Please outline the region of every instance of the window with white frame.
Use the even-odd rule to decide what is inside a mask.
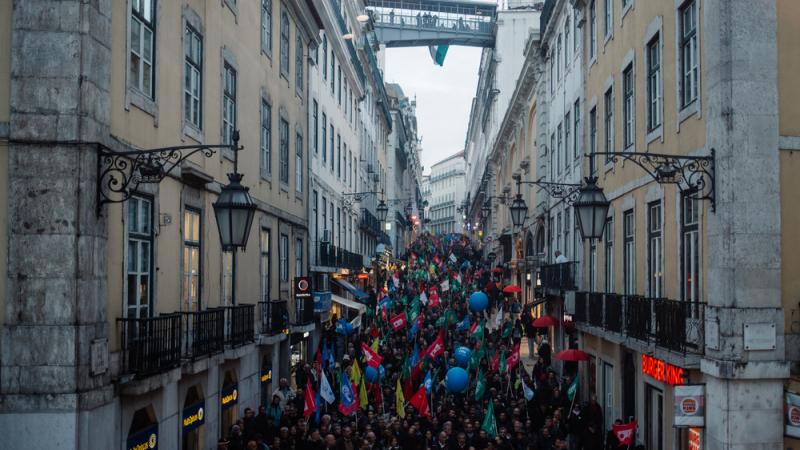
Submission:
[[[591,0],[589,8],[589,52],[590,60],[596,56],[597,42],[597,21],[596,0]]]
[[[156,4],[156,0],[133,0],[132,5],[130,24],[130,45],[129,74],[130,78],[129,84],[150,99],[155,99],[155,74]]]
[[[648,131],[652,131],[658,128],[661,124],[661,62],[660,39],[658,34],[647,44],[646,52],[647,56],[647,78],[648,112],[647,116],[648,122]]]
[[[570,250],[570,243],[571,245],[570,236],[570,230],[571,226],[570,215],[570,209],[565,209],[564,214],[564,244],[563,253],[568,259],[571,255]],[[574,255],[572,258],[574,259]]]
[[[573,148],[574,158],[577,159],[580,157],[581,149],[580,130],[581,132],[581,114],[580,99],[577,99],[574,104],[573,113],[574,117],[573,130]]]
[[[303,191],[303,137],[300,133],[296,133],[296,138],[295,145],[296,149],[295,166],[295,190],[299,193]]]
[[[318,128],[319,127],[318,118],[319,111],[318,110],[318,103],[316,99],[313,100],[312,117],[312,124],[313,128],[312,133],[313,133],[312,138],[313,146],[315,155],[319,153],[318,141],[319,137]]]
[[[604,12],[604,35],[606,38],[610,37],[613,31],[613,0],[604,0],[605,5]]]
[[[680,60],[679,64],[681,69],[680,84],[681,108],[684,108],[690,105],[697,99],[698,93],[698,56],[697,33],[697,5],[695,0],[689,0],[681,6],[679,12],[680,32],[679,36],[680,42]]]
[[[290,49],[290,20],[287,12],[285,11],[281,12],[280,28],[280,72],[288,78],[289,73],[290,59],[289,51]]]
[[[184,311],[199,311],[200,303],[201,259],[200,253],[201,249],[201,218],[200,211],[194,209],[186,208],[184,212],[183,229],[183,268],[181,289],[182,291],[182,306]]]
[[[323,80],[327,80],[328,68],[327,70],[328,64],[328,45],[327,36],[323,33],[323,43],[322,47],[323,59],[321,66],[322,70]]]
[[[327,161],[327,118],[326,113],[322,112],[321,133],[321,139],[322,161],[322,165],[325,166]]]
[[[304,45],[299,31],[296,35],[295,62],[296,67],[295,71],[296,77],[296,89],[302,92],[304,89]]]
[[[559,34],[557,39],[556,58],[556,77],[559,81],[561,79],[562,69],[562,36],[563,35]]]
[[[573,28],[573,44],[572,42],[573,49],[573,53],[576,54],[578,49],[580,40],[579,41],[580,36],[579,29],[579,11],[576,7],[572,12],[573,16],[572,24]]]
[[[331,173],[334,173],[335,167],[335,133],[334,126],[331,122],[329,129],[330,139],[329,141],[330,145],[330,165]],[[332,123],[332,118],[331,121]]]
[[[555,170],[556,160],[555,156],[556,150],[555,133],[552,132],[550,142],[550,177],[552,181],[555,177]]]
[[[564,30],[564,49],[565,65],[565,69],[569,65],[570,49],[570,37],[571,27],[570,18],[568,14],[565,19]]]
[[[569,162],[571,154],[570,148],[572,143],[571,138],[571,112],[567,110],[564,120],[564,153],[563,155],[565,170],[569,172],[570,166]]]
[[[237,78],[237,72],[229,63],[225,62],[223,79],[224,83],[223,100],[223,143],[227,145],[232,144],[233,135],[236,129],[236,124],[237,116],[236,112]]]
[[[280,266],[280,280],[283,282],[289,282],[289,237],[285,234],[280,234],[280,246],[279,250]]]
[[[272,0],[262,0],[261,5],[261,49],[268,54],[271,54],[272,44]]]
[[[685,195],[682,200],[681,245],[681,251],[682,255],[681,262],[682,288],[682,300],[692,302],[700,302],[699,277],[700,257],[699,218],[699,204],[696,200]]]
[[[556,137],[557,141],[556,163],[557,167],[557,173],[561,174],[562,170],[562,155],[563,151],[562,144],[562,122],[557,127]]]
[[[271,174],[271,146],[272,142],[271,127],[271,105],[264,99],[262,99],[261,106],[261,135],[260,139],[261,155],[261,172],[263,175],[267,175]]]
[[[185,29],[184,38],[185,67],[184,82],[184,120],[198,129],[202,129],[202,67],[203,43],[201,35],[192,27],[187,24]]]
[[[624,128],[623,133],[624,146],[626,149],[634,145],[635,129],[635,123],[634,119],[635,113],[634,86],[633,64],[631,63],[623,72],[622,76],[623,90],[623,124]]]
[[[153,207],[151,199],[135,195],[130,198],[128,204],[126,274],[126,297],[125,318],[146,318],[152,315],[151,305],[153,288],[152,283],[153,264],[152,260],[153,248]]]
[[[303,267],[304,269],[303,260],[303,240],[300,238],[296,238],[295,245],[295,277],[303,276],[304,272]]]
[[[628,210],[623,215],[623,236],[624,240],[623,267],[623,275],[624,293],[628,295],[635,295],[635,240],[634,217],[634,210]]]
[[[590,111],[589,118],[589,151],[591,155],[592,163],[591,165],[593,169],[592,172],[593,174],[596,169],[596,158],[594,154],[597,150],[597,108],[593,107]]]
[[[613,88],[610,87],[604,94],[604,128],[605,138],[603,151],[609,153],[606,156],[606,162],[611,162],[613,157],[610,153],[614,153],[614,121],[613,117],[614,113]]]
[[[662,297],[663,291],[663,261],[662,234],[662,209],[660,201],[648,204],[648,269],[650,273],[648,278],[649,296],[653,298],[658,298]]]
[[[270,229],[262,228],[260,231],[260,286],[261,301],[267,302],[270,301],[271,252]]]
[[[562,216],[559,212],[556,217],[556,242],[555,251],[563,252],[562,241]]]
[[[289,184],[289,122],[282,118],[280,120],[280,127],[279,131],[280,135],[280,181],[285,184]]]
[[[613,217],[607,217],[604,232],[604,287],[606,293],[614,293],[614,249],[613,245],[614,235],[613,225],[614,227]]]

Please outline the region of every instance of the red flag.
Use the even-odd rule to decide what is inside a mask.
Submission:
[[[617,425],[616,424],[612,425],[613,432],[621,445],[632,445],[635,433],[637,427],[637,423],[635,420],[629,423]]]
[[[510,356],[506,360],[507,370],[511,371],[520,361],[520,344],[516,344]]]
[[[431,415],[428,403],[427,397],[427,393],[426,389],[423,385],[411,398],[408,402],[417,409],[422,417],[431,418]]]
[[[371,328],[371,335],[373,338],[377,338],[379,335],[379,330],[373,325]]]
[[[477,321],[473,322],[469,329],[468,334],[471,337],[477,328],[479,323],[479,321],[475,320]]]
[[[413,388],[412,379],[411,377],[404,379],[403,386],[403,393],[405,398],[409,398],[411,397],[413,393]]]
[[[435,360],[439,356],[444,352],[444,348],[443,337],[441,331],[434,341],[426,350],[424,354]]]
[[[322,360],[321,347],[318,349],[316,353],[314,365],[314,369],[316,370],[318,378],[320,376],[320,372],[322,367]],[[320,346],[323,345],[321,342]]]
[[[494,355],[490,361],[489,362],[488,368],[490,372],[495,372],[499,370],[500,359],[500,355],[498,351],[496,351]]]
[[[430,305],[432,307],[439,307],[440,305],[440,299],[437,292],[434,289],[429,297]]]
[[[305,390],[304,407],[304,415],[306,419],[317,410],[317,406],[315,398],[315,394],[311,386],[310,380],[308,380],[306,386]]]
[[[401,312],[401,313],[395,316],[391,320],[391,324],[394,331],[398,331],[401,329],[405,328],[407,324],[405,312]]]
[[[382,357],[372,350],[367,344],[362,342],[361,345],[362,351],[363,349],[366,364],[376,369],[379,367],[382,361]]]

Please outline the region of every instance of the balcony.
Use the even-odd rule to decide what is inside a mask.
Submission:
[[[540,276],[542,287],[550,289],[569,290],[574,290],[576,287],[575,282],[576,262],[567,262],[563,263],[545,265],[541,266]]]
[[[623,335],[636,340],[679,353],[702,353],[704,309],[704,303],[688,302],[659,298],[648,298],[636,295],[629,295],[576,292],[574,321]]]
[[[253,342],[255,337],[254,330],[254,317],[255,305],[249,304],[241,304],[233,306],[228,306],[224,307],[226,321],[225,338],[225,344],[231,347],[238,347]]]
[[[313,298],[303,298],[301,299],[297,299],[295,303],[295,315],[293,325],[300,326],[314,323],[314,303]]]
[[[361,217],[359,227],[364,231],[373,236],[377,236],[381,231],[381,225],[379,220],[368,210],[362,207],[361,213]]]
[[[319,251],[317,261],[317,265],[326,267],[345,268],[353,270],[360,270],[363,266],[363,257],[359,254],[342,249],[327,243],[319,243],[317,247]]]
[[[183,332],[182,339],[182,354],[184,358],[191,360],[210,355],[223,352],[225,343],[225,308],[214,308],[202,311],[192,312],[181,312]]]
[[[181,355],[181,314],[168,314],[156,317],[139,319],[131,318],[123,318],[117,319],[121,334],[121,373],[145,376],[166,371],[180,365]]]
[[[259,302],[260,322],[260,333],[269,336],[281,334],[284,330],[288,328],[288,312],[287,301],[283,300],[274,300],[269,302],[265,301]]]

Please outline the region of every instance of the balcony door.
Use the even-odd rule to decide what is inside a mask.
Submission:
[[[201,216],[199,210],[191,209],[187,208],[184,212],[183,229],[184,244],[183,249],[182,299],[182,307],[184,311],[198,311],[200,307],[201,247]]]
[[[133,196],[128,203],[127,240],[126,272],[126,304],[125,313],[127,318],[144,318],[152,316],[152,259],[153,245],[152,200],[144,197]]]

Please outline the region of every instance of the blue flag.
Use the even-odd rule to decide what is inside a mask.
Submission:
[[[410,338],[408,339],[415,339],[418,331],[418,320],[414,319],[411,327],[409,331]]]
[[[471,325],[471,322],[470,317],[467,313],[464,318],[457,326],[457,331],[468,331]]]
[[[333,343],[331,341],[330,345],[330,348],[328,352],[329,357],[328,362],[328,366],[329,370],[333,370],[334,367],[335,369],[335,348]]]
[[[318,389],[315,395],[315,405],[317,405],[317,407],[315,413],[315,422],[316,424],[320,424],[320,414],[322,407],[321,409],[320,396],[320,390]]]
[[[357,401],[353,387],[346,372],[342,371],[341,375],[340,392],[340,400],[339,411],[346,416],[355,412],[359,405]]]
[[[428,370],[424,379],[424,385],[428,394],[430,394],[432,387],[432,383],[433,383],[430,370]]]
[[[321,349],[322,363],[323,365],[327,365],[329,358],[327,347],[327,343],[323,341],[321,345]]]
[[[409,360],[409,364],[411,367],[416,366],[419,362],[419,349],[418,344],[415,343],[414,349]]]

